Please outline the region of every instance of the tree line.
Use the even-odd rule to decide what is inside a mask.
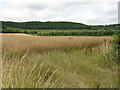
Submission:
[[[88,30],[84,29],[78,30],[77,29],[71,30],[67,29],[67,30],[60,29],[62,30],[32,30],[24,29],[10,28],[6,28],[8,29],[3,29],[3,31],[1,32],[6,33],[22,33],[35,35],[42,36],[110,36],[115,34],[116,33],[120,33],[120,30]]]
[[[63,21],[59,22],[42,22],[38,21],[24,22],[8,22],[2,21],[2,27],[3,29],[7,29],[8,27],[12,28],[25,29],[33,30],[46,29],[48,30],[53,29],[59,30],[64,29],[64,30],[71,29],[82,29],[97,30],[119,30],[120,28],[120,24],[106,25],[87,25],[82,23],[68,22],[61,22]]]

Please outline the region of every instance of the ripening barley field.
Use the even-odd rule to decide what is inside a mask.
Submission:
[[[117,62],[115,59],[116,52],[113,49],[112,37],[105,37],[83,36],[34,36],[22,34],[3,34],[2,37],[3,38],[2,45],[3,71],[3,78],[2,80],[3,84],[3,88],[111,88],[115,87],[114,88],[118,86],[118,78],[117,73],[118,67]]]

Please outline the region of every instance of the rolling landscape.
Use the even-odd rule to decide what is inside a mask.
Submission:
[[[2,35],[2,49],[3,69],[4,67],[2,80],[3,88],[118,88],[118,61],[120,38],[120,31],[119,24],[105,25],[88,25],[80,23],[68,22],[38,22],[34,21],[28,22],[8,22],[2,21],[2,32],[0,35]]]
[[[102,90],[118,90],[120,87],[120,25],[120,0],[0,0],[0,62],[0,89],[5,90],[20,89],[24,90],[29,89],[41,89],[45,90],[52,89],[50,90],[65,89],[72,90],[76,89],[81,90]]]

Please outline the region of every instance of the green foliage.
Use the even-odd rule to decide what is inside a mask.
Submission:
[[[116,30],[40,30],[37,35],[40,36],[109,36],[115,34],[117,32],[119,32],[120,33],[119,29],[118,31]]]
[[[114,36],[114,41],[116,44],[120,45],[120,33],[115,33]]]
[[[84,24],[79,23],[67,22],[23,22],[19,23],[15,22],[3,22],[3,28],[12,27],[13,28],[28,29],[89,29],[89,26]]]
[[[5,33],[17,33],[34,34],[40,36],[107,36],[112,35],[116,33],[120,33],[119,26],[120,24],[108,25],[97,25],[95,26],[82,24],[82,23],[66,22],[33,22],[35,21],[29,22],[20,22],[22,23],[14,22],[4,22],[3,20],[2,24],[3,23],[2,29],[3,28],[2,32]]]
[[[9,27],[7,28],[2,30],[3,33],[19,33],[20,31],[20,29],[10,28]]]
[[[24,30],[23,33],[28,34],[37,34],[38,32],[39,31],[31,30]]]
[[[60,30],[54,30],[56,29],[52,30],[36,30],[24,29],[10,28],[5,28],[7,29],[3,29],[2,32],[5,33],[19,33],[32,34],[40,36],[110,36],[115,34],[116,33],[120,33],[120,30],[93,30],[81,29],[79,30],[75,29],[69,30],[70,29],[65,30],[67,29],[63,30],[62,29]],[[117,37],[116,38],[117,40]]]
[[[120,57],[120,33],[116,33],[114,36],[114,41],[113,39],[114,43],[115,41],[114,50],[117,51],[116,57],[118,61],[119,65],[120,63],[119,61]]]
[[[120,32],[118,33],[117,31],[113,36],[113,43],[110,45],[106,45],[108,50],[102,49],[104,50],[105,50],[105,51],[104,55],[106,60],[108,61],[106,62],[113,63],[114,62],[119,63],[120,53]]]
[[[2,28],[0,28],[0,33],[2,33]]]
[[[55,30],[64,29],[83,29],[98,30],[119,30],[120,28],[119,29],[120,24],[108,25],[97,25],[91,26],[93,25],[88,25],[80,23],[68,22],[62,22],[64,21],[60,22],[40,22],[36,21],[35,23],[35,21],[29,22],[18,22],[20,23],[16,22],[4,22],[3,20],[2,24],[3,22],[3,27],[4,29],[8,27],[14,28],[25,29],[33,29],[31,30],[38,29],[36,30],[41,29],[57,29]]]

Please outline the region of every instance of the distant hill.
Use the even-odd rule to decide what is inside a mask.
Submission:
[[[11,28],[27,29],[29,29],[36,30],[34,29],[38,30],[36,29],[58,29],[56,30],[63,29],[83,29],[98,30],[119,30],[120,28],[120,24],[106,25],[88,25],[80,23],[70,22],[63,22],[65,21],[59,22],[42,22],[38,21],[24,22],[14,22],[2,21],[3,25],[2,24],[3,29],[10,27]]]

